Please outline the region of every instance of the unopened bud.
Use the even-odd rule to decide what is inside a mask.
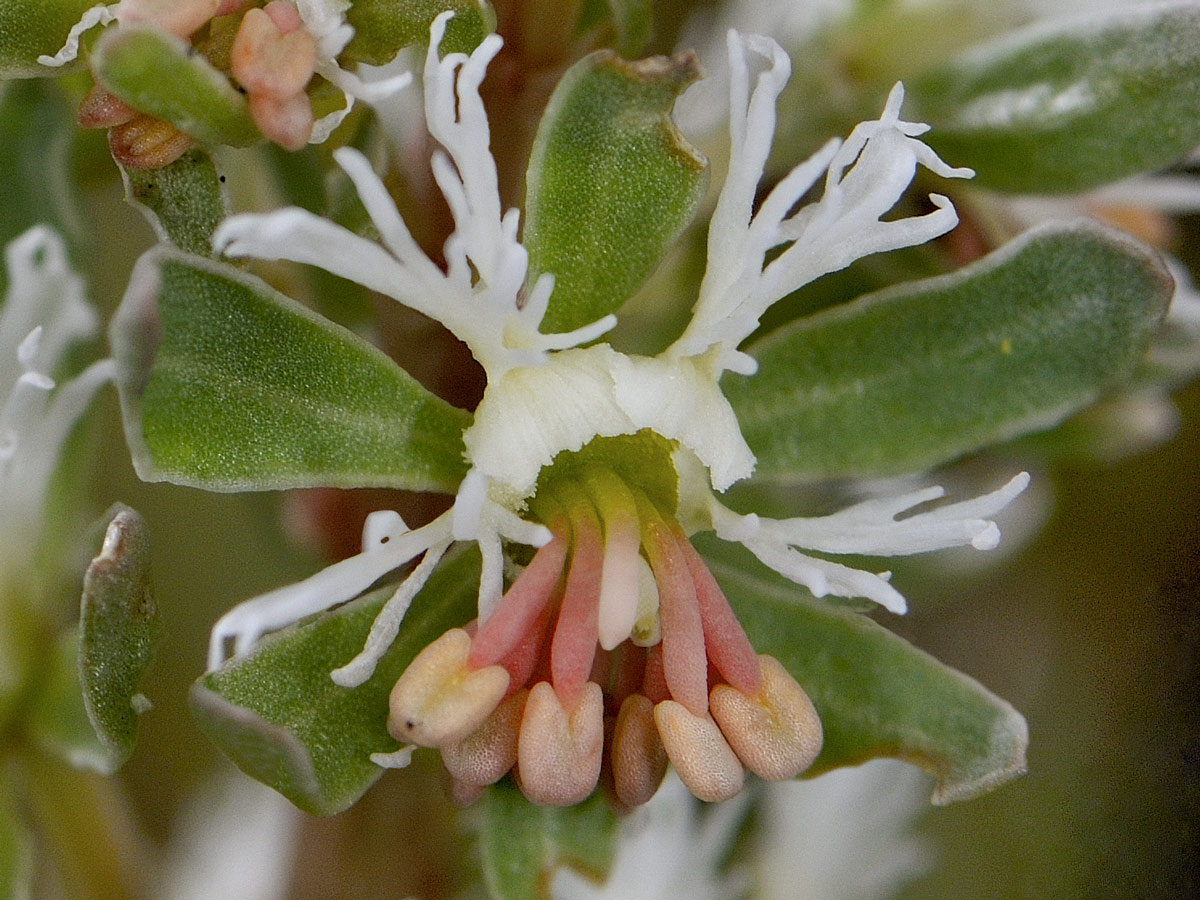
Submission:
[[[463,629],[452,629],[421,651],[400,677],[390,695],[389,732],[399,741],[440,749],[463,741],[481,726],[502,700],[508,688],[509,678],[507,671],[497,665],[475,670],[467,668],[466,660],[470,647],[470,636]]]
[[[175,161],[193,145],[193,139],[168,122],[143,114],[137,114],[131,119],[112,128],[109,133],[109,145],[114,158],[127,168],[142,169],[154,169],[161,168]]]
[[[252,94],[261,94],[279,99],[291,97],[303,91],[313,74],[316,58],[316,41],[305,29],[299,28],[284,34],[267,11],[254,7],[246,13],[235,37],[231,51],[231,67],[234,78]]]
[[[613,732],[610,752],[614,790],[619,801],[627,807],[634,807],[648,802],[656,792],[667,770],[667,754],[655,724],[654,705],[645,695],[635,694],[626,698],[620,709]]]
[[[741,764],[711,715],[696,716],[682,704],[673,700],[666,700],[654,706],[654,718],[667,755],[682,781],[696,797],[704,801],[713,802],[728,800],[740,792],[744,781],[744,772]]]
[[[587,798],[597,786],[601,767],[604,734],[602,690],[595,682],[587,682],[573,710],[567,712],[549,682],[539,682],[530,691],[520,729],[518,747],[518,767],[521,791],[531,802],[546,806],[563,806],[576,804]]]
[[[749,770],[767,780],[779,781],[793,778],[809,767],[820,751],[823,740],[821,721],[809,697],[786,669],[773,656],[759,655],[761,686],[757,695],[748,696],[726,684],[716,685],[710,696],[711,713],[740,760]]]
[[[251,94],[249,98],[249,108],[253,119],[261,132],[270,140],[287,150],[294,151],[301,149],[307,144],[312,134],[314,118],[310,102],[306,94],[302,92],[282,100],[263,94]]]
[[[96,83],[91,89],[80,104],[77,114],[78,124],[84,128],[109,128],[129,121],[138,115],[137,111],[103,87]]]

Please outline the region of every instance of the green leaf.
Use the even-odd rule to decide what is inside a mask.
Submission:
[[[138,689],[144,672],[151,661],[160,626],[159,613],[152,594],[149,572],[150,554],[148,530],[140,514],[119,504],[112,510],[100,554],[93,559],[85,575],[81,604],[78,671],[84,705],[95,733],[117,768],[132,755],[140,715],[149,705]]]
[[[91,55],[91,67],[98,81],[111,92],[137,110],[171,123],[181,131],[203,142],[243,147],[260,140],[261,136],[251,117],[245,97],[235,89],[228,79],[202,56],[193,52],[188,42],[151,27],[128,25],[107,31],[97,43]]]
[[[77,238],[80,231],[78,214],[71,196],[69,179],[71,139],[75,131],[74,111],[61,87],[53,81],[28,80],[0,84],[0,171],[4,178],[3,201],[0,205],[0,248],[35,224],[46,223],[53,225],[62,233]],[[0,295],[8,277],[0,266]]]
[[[417,653],[447,630],[473,618],[479,573],[479,554],[470,550],[442,563],[415,599],[398,636],[370,679],[354,689],[339,687],[329,675],[361,650],[374,618],[392,591],[378,590],[308,622],[268,636],[250,656],[230,662],[194,683],[190,696],[193,713],[208,737],[246,773],[276,789],[300,808],[318,815],[332,815],[352,805],[383,772],[369,755],[396,751],[398,745],[386,731],[389,691]]]
[[[372,345],[231,266],[159,246],[139,259],[111,330],[126,435],[138,474],[147,481],[162,480],[219,491],[274,489],[307,486],[385,486],[453,492],[465,471],[461,436],[471,417],[432,395]]]
[[[470,52],[496,27],[496,17],[491,5],[484,0],[352,0],[352,4],[346,15],[347,22],[355,28],[355,34],[343,53],[346,58],[375,65],[382,65],[392,60],[402,48],[415,44],[428,46],[430,25],[437,15],[446,10],[451,10],[456,14],[448,24],[440,49],[442,55],[453,52]]]
[[[230,212],[221,176],[208,153],[201,148],[194,148],[175,161],[159,169],[131,169],[121,166],[127,199],[143,211],[160,239],[168,242],[187,252],[203,256],[213,256],[211,237],[220,221]]]
[[[15,900],[31,896],[33,860],[31,837],[26,826],[7,797],[0,793],[0,898]]]
[[[1200,7],[1178,4],[1124,10],[1101,18],[1093,14],[1072,24],[1035,27],[979,47],[912,83],[910,93],[918,119],[934,126],[926,140],[948,161],[976,168],[978,184],[1010,192],[1066,193],[1083,190],[1173,163],[1200,144],[1200,122],[1196,99],[1200,92]]]
[[[508,778],[487,790],[480,804],[479,844],[485,882],[493,900],[531,900],[548,896],[550,875],[557,866],[566,864],[601,879],[609,871],[615,854],[616,820],[599,791],[582,803],[571,807],[539,807],[528,802]]]
[[[523,241],[529,252],[531,279],[543,273],[552,273],[556,281],[542,328],[547,333],[573,330],[618,309],[650,274],[693,215],[703,195],[707,177],[706,162],[675,128],[670,116],[677,95],[700,75],[697,62],[691,54],[626,63],[610,51],[599,51],[576,63],[561,79],[538,128],[527,174],[527,212]]]
[[[950,275],[904,284],[795,322],[750,347],[761,368],[752,378],[730,377],[723,385],[758,461],[757,475],[768,479],[801,480],[848,476],[892,475],[925,469],[993,443],[1052,426],[1131,374],[1140,361],[1171,297],[1173,282],[1156,256],[1125,234],[1083,221],[1036,229],[976,263]]]
[[[757,563],[746,550],[703,536],[697,542],[757,651],[777,657],[808,693],[820,715],[824,733],[824,747],[807,775],[817,775],[837,767],[859,764],[875,757],[895,757],[917,764],[938,778],[932,801],[940,805],[972,797],[1024,773],[1028,726],[1016,710],[963,673],[953,670],[863,615],[816,598]]]
[[[74,766],[107,775],[116,771],[133,753],[139,714],[149,705],[137,688],[151,655],[159,623],[148,580],[148,538],[143,520],[133,510],[117,505],[112,511],[101,552],[91,563],[84,578],[79,625],[61,634],[49,660],[27,726],[34,743]]]
[[[82,59],[63,67],[48,67],[37,64],[37,58],[42,55],[54,56],[65,43],[70,30],[80,19],[84,11],[94,5],[93,0],[5,0],[0,5],[0,79],[57,76],[82,66]]]

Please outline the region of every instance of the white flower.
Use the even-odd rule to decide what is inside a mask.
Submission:
[[[766,778],[790,778],[809,764],[820,745],[820,726],[808,697],[774,659],[760,661],[686,535],[705,529],[746,546],[767,565],[816,593],[868,598],[901,613],[904,598],[881,576],[801,553],[902,555],[956,546],[993,547],[1000,536],[991,518],[1026,486],[1024,473],[994,493],[897,520],[897,515],[942,495],[939,488],[859,504],[830,517],[777,520],[734,514],[715,495],[752,474],[755,459],[718,384],[723,371],[753,375],[756,361],[738,349],[768,307],[800,286],[868,254],[922,243],[948,231],[958,221],[947,199],[933,194],[928,215],[884,221],[921,165],[944,177],[968,177],[970,170],[950,168],[917,138],[927,127],[900,119],[902,88],[893,89],[880,120],[859,124],[845,142],[832,141],[782,179],[756,208],[754,202],[774,132],[775,103],[790,73],[787,55],[770,39],[729,33],[731,164],[709,227],[708,264],[690,324],[674,344],[656,357],[623,354],[604,342],[584,347],[612,327],[613,315],[564,335],[539,331],[553,287],[551,274],[529,283],[528,254],[518,239],[518,211],[502,211],[479,86],[501,40],[492,34],[471,55],[437,53],[449,13],[435,19],[423,75],[427,126],[442,147],[431,163],[456,225],[444,247],[445,271],[422,253],[367,160],[351,149],[334,155],[350,176],[381,238],[376,244],[299,208],[231,218],[218,229],[213,244],[227,255],[308,262],[363,284],[442,323],[468,346],[487,374],[487,389],[463,438],[470,467],[450,512],[413,532],[393,513],[376,514],[365,528],[363,552],[293,586],[241,603],[215,624],[210,645],[209,666],[220,665],[231,638],[235,657],[249,651],[262,634],[353,597],[381,576],[424,554],[378,617],[362,652],[332,676],[345,687],[365,682],[396,635],[408,606],[452,541],[476,541],[483,557],[477,632],[450,631],[420,654],[393,691],[391,731],[401,741],[440,748],[455,777],[472,791],[502,775],[517,759],[487,749],[454,763],[451,747],[491,720],[515,755],[519,726],[521,789],[538,803],[577,802],[594,788],[601,764],[601,688],[589,680],[594,654],[627,640],[660,654],[666,693],[647,687],[638,727],[658,728],[668,755],[693,793],[704,799],[725,799],[740,790],[744,765]],[[559,456],[646,431],[671,452],[679,488],[679,509],[664,510],[606,465],[554,480],[541,496],[538,481]],[[618,793],[630,805],[646,802],[663,771],[636,753],[617,773]],[[548,637],[545,612],[569,568],[552,641],[553,680],[516,694]],[[764,735],[745,721],[743,700],[789,715],[793,733]],[[503,541],[541,548],[505,593]],[[718,667],[735,696],[709,706],[706,663]],[[797,209],[798,202],[821,181],[821,199]],[[446,711],[447,684],[464,693]],[[523,717],[507,713],[512,697],[521,697]]]
[[[98,388],[112,376],[111,361],[97,362],[57,388],[52,376],[71,344],[94,335],[98,324],[95,313],[85,300],[82,281],[69,267],[62,240],[48,227],[34,227],[10,243],[4,253],[9,282],[0,316],[0,578],[26,568],[41,534],[47,488],[57,466],[63,444]]]

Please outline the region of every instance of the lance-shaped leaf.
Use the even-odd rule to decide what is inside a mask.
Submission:
[[[757,651],[775,656],[793,675],[812,700],[820,716],[824,734],[824,746],[808,775],[881,757],[896,757],[921,766],[938,778],[932,801],[940,805],[968,798],[995,787],[1023,773],[1028,735],[1025,720],[1013,707],[964,674],[946,666],[862,614],[820,599],[762,567],[744,549],[703,537],[697,542]]]
[[[367,681],[353,689],[339,687],[329,673],[347,662],[361,650],[373,620],[391,591],[376,591],[306,623],[267,637],[250,656],[230,662],[194,683],[190,697],[193,713],[209,738],[246,773],[277,790],[302,809],[318,815],[331,815],[351,806],[384,771],[369,759],[372,753],[391,753],[399,747],[386,730],[389,691],[416,654],[448,629],[472,618],[479,576],[479,555],[466,551],[442,564],[413,602],[397,639]]]
[[[83,65],[81,60],[69,68],[41,66],[37,62],[38,56],[52,56],[63,46],[70,30],[80,19],[84,11],[95,4],[92,0],[5,0],[0,5],[0,79],[44,76],[57,76]]]
[[[755,377],[728,377],[723,385],[758,461],[756,475],[770,479],[799,480],[847,476],[893,475],[925,469],[990,444],[1054,425],[1134,372],[1172,296],[1172,280],[1156,256],[1126,235],[1084,221],[1036,229],[976,263],[950,275],[897,286],[793,323],[749,347],[761,366]]]
[[[145,523],[135,511],[117,504],[110,512],[101,550],[89,566],[84,578],[79,624],[62,633],[45,668],[46,673],[30,716],[29,731],[36,743],[76,767],[111,775],[129,759],[135,744],[139,716],[150,704],[138,690],[143,673],[150,662],[159,627],[159,618],[149,583],[149,541]]]
[[[138,474],[147,481],[165,480],[222,492],[309,486],[382,486],[453,491],[464,473],[461,434],[471,417],[436,398],[372,345],[231,266],[159,246],[139,259],[111,330],[126,435]]]
[[[91,55],[91,67],[96,77],[109,91],[139,111],[171,123],[181,131],[203,142],[236,146],[247,146],[262,138],[251,117],[245,97],[235,89],[228,79],[201,55],[195,53],[187,42],[152,27],[130,25],[107,31],[97,43]]]
[[[79,677],[85,709],[98,738],[107,751],[115,769],[125,762],[133,751],[139,715],[150,705],[138,689],[142,676],[152,657],[161,621],[151,590],[149,532],[142,518],[134,510],[118,505],[112,512],[99,555],[94,558],[85,575],[81,605],[79,647]]]
[[[1091,15],[1070,25],[1038,26],[977,48],[914,82],[909,94],[918,118],[934,126],[927,140],[945,159],[974,167],[978,183],[1007,192],[1072,193],[1171,164],[1200,144],[1200,9],[1194,4],[1149,5],[1104,16]]]
[[[194,148],[169,165],[155,169],[132,169],[121,167],[127,198],[144,213],[160,239],[195,255],[212,255],[212,234],[221,220],[229,214],[228,202],[223,185],[223,177],[218,173],[210,154],[199,148]]]
[[[601,793],[597,792],[581,804],[563,808],[536,806],[527,801],[509,780],[505,780],[487,790],[480,804],[479,845],[485,882],[493,900],[531,900],[548,897],[548,888],[554,867],[569,865],[601,880],[611,867],[615,853],[616,821]]]
[[[446,10],[456,13],[449,23],[440,48],[442,54],[472,51],[496,26],[495,14],[487,0],[354,0],[346,13],[347,22],[354,27],[355,33],[344,52],[346,58],[380,66],[391,61],[402,48],[415,44],[428,45],[430,24],[437,15]]]
[[[575,64],[558,84],[537,131],[527,175],[526,221],[523,241],[529,252],[531,277],[550,272],[556,281],[542,328],[547,333],[575,329],[618,309],[656,267],[669,247],[692,218],[706,183],[706,162],[676,129],[669,115],[678,94],[699,76],[698,64],[691,53],[627,63],[608,51],[599,51]]]

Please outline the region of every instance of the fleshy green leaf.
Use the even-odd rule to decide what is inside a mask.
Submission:
[[[487,0],[352,0],[352,4],[346,15],[347,22],[355,28],[355,33],[344,52],[346,58],[375,65],[382,65],[392,60],[401,49],[412,44],[428,45],[430,24],[437,15],[446,10],[454,10],[455,16],[448,24],[440,49],[441,54],[472,51],[496,26],[495,14]]]
[[[161,240],[166,241],[187,252],[199,255],[212,255],[211,237],[218,224],[230,211],[220,175],[208,153],[199,148],[194,148],[175,161],[159,169],[131,169],[122,167],[127,199],[144,212]]]
[[[841,766],[856,765],[874,757],[897,757],[921,766],[938,778],[932,801],[940,805],[975,796],[1025,772],[1027,726],[1019,712],[963,673],[951,669],[860,613],[825,602],[762,567],[744,550],[710,538],[697,541],[756,649],[779,659],[810,696],[820,715],[824,732],[824,747],[808,774],[815,775]]]
[[[81,605],[79,644],[79,677],[84,705],[95,732],[116,768],[125,762],[133,752],[139,716],[149,705],[138,689],[143,673],[150,662],[161,623],[150,585],[149,534],[143,519],[133,510],[118,504],[107,527],[101,551],[91,563],[85,575]]]
[[[395,751],[399,745],[387,734],[388,697],[394,683],[416,654],[448,629],[472,619],[479,575],[479,555],[471,550],[443,563],[412,603],[398,637],[369,680],[355,689],[340,688],[329,675],[360,652],[374,617],[391,594],[390,589],[376,591],[311,621],[267,637],[253,654],[228,664],[194,682],[190,697],[193,712],[203,730],[244,772],[276,789],[303,810],[319,815],[335,814],[353,804],[382,773],[369,755]]]
[[[1200,144],[1200,122],[1196,99],[1200,92],[1200,7],[1178,4],[1124,10],[1102,18],[1092,14],[1072,25],[1039,26],[980,47],[912,83],[910,94],[918,119],[934,126],[926,140],[949,162],[975,167],[979,184],[1009,192],[1070,193],[1169,165]]]
[[[79,625],[62,633],[45,668],[46,673],[30,717],[28,729],[35,743],[74,766],[107,775],[116,771],[133,753],[139,715],[149,704],[137,689],[150,658],[160,622],[149,586],[149,547],[145,524],[135,511],[119,505],[113,508],[100,553],[91,563],[84,578]]]
[[[1123,233],[1082,222],[1036,229],[958,273],[891,288],[791,324],[749,348],[761,366],[753,378],[729,377],[723,385],[758,461],[757,475],[770,479],[801,480],[831,477],[889,475],[925,469],[984,446],[1052,426],[1128,376],[1139,363],[1171,297],[1172,280],[1156,257]]]
[[[572,330],[618,309],[659,263],[664,253],[691,219],[703,194],[707,176],[705,161],[675,128],[669,115],[678,94],[699,76],[696,58],[688,53],[669,59],[657,57],[630,64],[606,50],[588,56],[568,70],[556,88],[538,129],[527,175],[527,215],[523,241],[529,252],[531,276],[552,273],[556,281],[542,329],[546,333]]]
[[[107,31],[97,43],[91,55],[91,66],[96,78],[111,92],[137,110],[171,123],[181,131],[203,142],[243,147],[256,142],[261,136],[251,117],[245,97],[235,89],[228,79],[202,56],[193,52],[187,42],[159,30],[148,27],[129,25]]]
[[[80,60],[67,67],[48,67],[37,64],[37,58],[42,55],[53,56],[63,45],[71,28],[79,21],[84,11],[95,4],[92,0],[5,0],[0,5],[0,79],[55,76],[82,66]]]
[[[0,248],[37,223],[53,224],[64,235],[78,232],[77,213],[71,201],[69,183],[71,136],[75,129],[74,112],[59,84],[38,80],[0,83],[0,171],[4,176],[3,200],[0,204]],[[5,287],[7,275],[0,266],[0,292]]]
[[[309,486],[380,486],[453,491],[465,472],[461,436],[471,417],[436,398],[372,345],[231,266],[160,247],[145,253],[135,268],[125,298],[114,319],[111,335],[126,433],[138,474],[147,481],[163,480],[224,492]]]
[[[505,780],[487,790],[481,802],[479,843],[485,881],[493,900],[531,900],[548,896],[549,876],[558,865],[569,865],[601,879],[609,871],[615,852],[616,821],[600,792],[596,792],[587,800],[575,806],[562,808],[535,806],[525,799],[509,780]]]
[[[0,795],[0,898],[24,898],[30,896],[32,881],[32,842],[27,828],[7,796]]]

